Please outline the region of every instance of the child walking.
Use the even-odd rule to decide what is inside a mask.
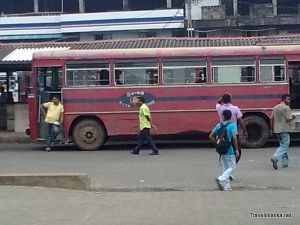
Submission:
[[[216,180],[220,190],[226,191],[230,191],[232,190],[230,186],[230,180],[229,178],[233,171],[235,170],[236,166],[236,157],[239,157],[239,155],[237,137],[237,126],[233,123],[230,122],[230,121],[232,114],[230,110],[224,110],[222,114],[224,119],[222,123],[225,125],[225,124],[230,123],[225,127],[226,131],[225,135],[227,136],[227,139],[230,144],[227,152],[223,154],[220,155],[220,163],[222,167],[223,172],[222,173]],[[210,139],[215,142],[218,132],[221,127],[221,123],[218,123],[213,129],[209,136]]]

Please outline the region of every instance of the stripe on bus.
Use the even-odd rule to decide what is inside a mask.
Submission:
[[[212,100],[216,100],[220,98],[220,95],[216,96],[184,96],[164,97],[157,97],[153,96],[155,101],[157,102],[161,102],[182,101],[197,101]],[[63,101],[65,103],[70,103],[68,104],[75,103],[106,103],[119,102],[121,98],[98,98],[94,99],[88,98],[84,98],[72,99],[64,98]],[[247,99],[280,99],[282,95],[283,94],[266,94],[262,95],[234,95],[234,99],[246,100]]]

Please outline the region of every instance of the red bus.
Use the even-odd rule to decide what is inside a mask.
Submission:
[[[231,93],[233,97],[233,103],[240,107],[249,137],[241,142],[246,147],[263,147],[269,138],[270,115],[272,108],[279,103],[282,95],[288,93],[292,94],[293,109],[299,108],[300,98],[300,45],[291,45],[289,46],[261,46],[160,48],[93,50],[71,50],[35,53],[33,59],[33,75],[31,81],[31,92],[29,96],[30,122],[30,129],[31,139],[43,138],[43,125],[38,105],[47,101],[55,94],[60,94],[65,111],[63,133],[65,139],[72,140],[81,150],[91,150],[100,149],[109,136],[137,134],[137,113],[138,109],[134,104],[135,95],[143,95],[151,109],[153,120],[159,130],[153,130],[153,135],[185,133],[191,131],[195,131],[208,133],[219,119],[215,109],[216,101],[225,93]],[[295,132],[300,131],[300,122],[293,127]]]

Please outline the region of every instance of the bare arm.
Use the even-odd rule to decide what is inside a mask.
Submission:
[[[234,132],[233,131],[232,136],[233,144],[235,152],[236,157],[239,157],[238,143],[236,133]]]
[[[223,99],[221,98],[216,102],[219,104],[223,104]]]
[[[286,119],[287,122],[290,122],[296,118],[296,116],[295,115],[291,115],[293,116],[289,119]]]
[[[244,123],[242,118],[238,118],[238,121],[241,126],[242,126],[244,138],[247,138],[248,136],[248,135],[245,124]]]
[[[209,136],[209,139],[213,142],[216,140],[215,137],[214,133],[212,131]]]
[[[40,109],[44,117],[46,117],[46,112],[44,107],[42,103],[40,106]]]
[[[270,127],[271,135],[273,133],[274,129],[274,117],[271,117],[270,123]]]
[[[145,115],[146,119],[150,122],[152,128],[157,129],[157,127],[152,123],[151,118],[147,115]]]
[[[63,124],[63,112],[61,112],[60,115],[60,122],[59,120],[60,124]]]

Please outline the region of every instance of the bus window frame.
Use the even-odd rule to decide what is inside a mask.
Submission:
[[[162,58],[161,61],[161,76],[162,80],[161,81],[163,86],[182,86],[186,85],[193,86],[205,85],[209,83],[208,65],[208,59],[205,57],[202,58],[198,57],[177,57],[175,58]],[[177,68],[181,69],[182,67],[185,71],[187,68],[194,69],[195,71],[195,72],[200,69],[205,69],[205,77],[206,81],[202,83],[203,82],[198,82],[191,83],[193,82],[187,83],[189,82],[181,83],[166,83],[164,77],[165,79],[165,74],[164,72],[165,68],[169,69],[173,68]],[[164,67],[164,61],[169,61],[169,62],[173,60],[178,60],[179,63],[181,59],[182,60],[181,62],[187,61],[190,59],[195,59],[192,61],[199,62],[203,61],[205,62],[205,66],[168,66]]]
[[[133,87],[139,87],[143,86],[150,87],[156,87],[160,85],[160,59],[158,58],[135,58],[132,58],[128,59],[115,59],[111,61],[113,78],[113,85],[116,87],[128,88]],[[156,62],[156,67],[136,67],[136,69],[133,69],[134,70],[142,69],[151,70],[157,70],[157,83],[151,84],[147,83],[137,84],[129,84],[124,82],[125,80],[123,76],[123,83],[121,84],[117,84],[116,73],[117,70],[127,69],[132,70],[129,68],[135,68],[133,67],[116,67],[116,63],[121,62],[128,62],[132,61],[133,62],[137,62],[137,60],[141,62],[144,62],[148,60],[153,61],[155,64]]]
[[[261,60],[265,57],[264,56],[260,56],[258,60],[259,68],[259,82],[264,84],[267,83],[282,83],[287,82],[288,73],[287,70],[288,66],[287,65],[287,61],[286,57],[282,56],[267,56],[264,58],[277,58],[275,57],[282,58],[283,60],[283,64],[276,64],[278,63],[272,64],[261,64]],[[269,67],[270,65],[272,68],[272,81],[262,81],[261,78],[261,66]],[[283,66],[284,75],[284,79],[280,81],[276,81],[275,78],[275,66]]]
[[[215,85],[231,85],[233,84],[238,85],[253,84],[257,83],[257,72],[258,74],[257,65],[257,60],[255,56],[247,56],[245,57],[243,56],[239,58],[252,58],[253,60],[253,64],[245,65],[241,64],[227,65],[218,65],[214,66],[213,63],[214,59],[221,58],[227,58],[223,56],[221,57],[214,57],[210,58],[210,64],[211,72],[210,70],[211,78],[211,83]],[[240,81],[242,77],[242,71],[241,69],[244,67],[254,67],[254,70],[253,81],[249,81],[241,82],[243,81],[235,82],[216,82],[214,78],[215,78],[214,73],[214,68],[220,68],[233,67],[238,67],[240,68]],[[237,58],[233,56],[230,57],[228,57],[228,59],[233,58]],[[228,61],[230,61],[229,59]]]
[[[61,90],[64,86],[65,85],[64,80],[64,67],[60,65],[42,65],[34,67],[34,70],[35,78],[33,82],[35,82],[35,87],[37,87],[41,88],[40,83],[38,79],[40,78],[40,69],[46,69],[45,71],[48,71],[49,67],[51,70],[51,86],[48,86],[46,85],[47,81],[47,72],[46,73],[42,73],[44,74],[43,79],[43,83],[42,87],[44,90],[45,91],[51,92]],[[57,70],[58,80],[58,85],[55,89],[53,86],[53,79],[54,69],[59,69]],[[51,88],[48,88],[49,87]]]
[[[98,87],[109,87],[111,84],[111,79],[110,61],[108,60],[93,60],[92,62],[95,64],[99,64],[104,63],[102,64],[107,64],[107,67],[101,68],[90,67],[90,68],[85,67],[81,68],[70,68],[72,69],[67,68],[68,63],[77,63],[79,64],[83,62],[79,61],[66,61],[64,65],[65,79],[64,78],[65,86],[65,87],[70,88],[79,88]],[[101,80],[100,79],[95,81],[99,83],[99,84],[91,85],[69,85],[68,82],[68,77],[67,75],[68,71],[93,71],[101,73],[101,71],[105,70],[108,71],[108,80],[107,78],[108,84],[101,84],[100,85]],[[83,63],[88,63],[92,61],[86,61]]]

